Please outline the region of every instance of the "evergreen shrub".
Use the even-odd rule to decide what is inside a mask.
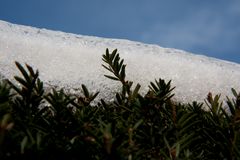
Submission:
[[[193,102],[186,104],[178,102],[172,100],[174,87],[171,87],[171,81],[165,82],[162,78],[149,83],[149,90],[144,96],[139,94],[140,85],[127,80],[125,71],[126,66],[115,49],[110,53],[108,49],[102,57],[103,67],[110,72],[106,77],[119,82],[122,86],[121,91],[115,95],[115,99],[112,103],[103,99],[96,103],[91,103],[99,94],[90,92],[85,85],[80,86],[84,95],[73,95],[66,93],[63,88],[59,90],[53,87],[50,92],[46,91],[43,83],[39,78],[38,71],[34,71],[30,65],[23,66],[16,61],[16,65],[22,75],[14,77],[18,84],[5,80],[1,80],[0,85],[0,159],[68,159],[73,160],[77,159],[116,160],[120,159],[133,160],[137,159],[166,160],[193,160],[240,159],[240,94],[233,89],[232,90],[235,99],[226,98],[227,109],[223,107],[223,103],[219,100],[220,95],[213,96],[210,92],[206,99],[207,111],[203,103]]]

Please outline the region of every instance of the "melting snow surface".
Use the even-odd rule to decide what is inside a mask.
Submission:
[[[141,84],[141,92],[146,93],[150,81],[160,78],[167,80],[172,80],[172,86],[176,86],[174,91],[176,99],[183,102],[190,102],[195,100],[200,101],[204,100],[209,91],[215,94],[221,93],[222,97],[228,96],[232,97],[231,88],[240,89],[240,65],[238,64],[194,54],[179,50],[161,47],[156,45],[151,45],[125,40],[100,38],[73,34],[12,24],[4,21],[0,21],[0,75],[6,78],[12,79],[15,74],[20,74],[13,62],[18,60],[21,64],[26,63],[39,70],[41,79],[47,84],[66,88],[72,91],[84,84],[92,91],[100,91],[99,98],[109,98],[109,95],[119,89],[121,85],[114,81],[107,79],[103,75],[109,73],[101,66],[102,62],[101,57],[105,52],[106,48],[112,50],[117,48],[120,54],[120,57],[124,59],[127,65],[126,72],[128,80]]]

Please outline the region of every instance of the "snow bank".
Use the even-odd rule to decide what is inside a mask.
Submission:
[[[106,48],[113,49],[117,48],[121,57],[125,59],[127,66],[126,70],[128,79],[141,84],[141,91],[146,93],[149,82],[162,77],[166,80],[172,80],[172,86],[176,86],[175,93],[178,100],[185,102],[189,102],[194,100],[201,101],[206,98],[207,93],[210,91],[214,94],[221,93],[222,97],[231,96],[231,87],[240,91],[240,65],[238,64],[212,58],[200,55],[196,55],[179,50],[167,48],[163,48],[156,45],[150,45],[126,40],[110,39],[86,36],[72,34],[18,25],[0,21],[0,74],[6,78],[12,79],[14,75],[19,74],[13,62],[18,61],[21,63],[27,63],[40,71],[40,78],[47,84],[66,88],[72,91],[84,84],[92,91],[96,90],[100,91],[100,98],[109,98],[110,94],[120,87],[120,84],[105,78],[103,75],[108,72],[101,67],[102,62],[101,57],[105,52]]]

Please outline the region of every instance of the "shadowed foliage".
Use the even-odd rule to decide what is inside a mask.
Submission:
[[[75,95],[69,94],[62,89],[51,88],[50,92],[45,89],[43,83],[39,78],[39,73],[27,64],[23,66],[16,61],[16,65],[22,76],[15,76],[15,83],[8,80],[1,80],[0,85],[0,159],[81,159],[132,160],[136,159],[163,160],[193,160],[240,159],[240,95],[236,90],[232,89],[233,99],[227,97],[226,103],[220,102],[220,95],[213,95],[209,93],[204,103],[192,102],[188,104],[177,102],[172,100],[174,87],[171,87],[171,81],[166,82],[162,79],[157,79],[149,84],[149,91],[144,95],[138,94],[141,86],[130,81],[126,80],[126,65],[117,52],[117,49],[111,52],[107,49],[105,54],[102,57],[103,62],[102,66],[109,71],[109,75],[104,76],[122,84],[121,92],[115,93],[115,98],[113,102],[109,102],[103,99],[92,103],[99,94],[90,92],[85,85],[80,86],[82,93],[81,95]]]

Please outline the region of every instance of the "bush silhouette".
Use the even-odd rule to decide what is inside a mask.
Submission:
[[[39,78],[38,71],[34,71],[32,67],[26,64],[25,67],[16,61],[17,66],[23,77],[15,76],[18,85],[8,80],[2,80],[0,83],[0,159],[82,159],[126,159],[130,160],[135,159],[154,159],[158,160],[197,159],[201,160],[218,159],[240,159],[240,94],[233,89],[234,100],[227,97],[226,103],[228,108],[224,108],[219,99],[220,95],[213,96],[210,92],[205,102],[208,109],[206,110],[203,103],[193,102],[186,104],[178,102],[172,100],[174,87],[171,87],[171,81],[165,82],[162,78],[149,83],[149,90],[144,96],[139,94],[140,84],[136,84],[126,79],[126,66],[115,49],[111,53],[107,49],[105,54],[102,56],[103,64],[102,66],[110,72],[104,77],[117,81],[122,84],[121,91],[115,94],[115,98],[113,102],[109,102],[103,99],[96,103],[92,103],[94,99],[98,96],[98,93],[91,93],[84,84],[81,87],[83,95],[74,95],[68,94],[62,89],[58,90],[54,87],[50,91],[46,91],[43,83]]]

